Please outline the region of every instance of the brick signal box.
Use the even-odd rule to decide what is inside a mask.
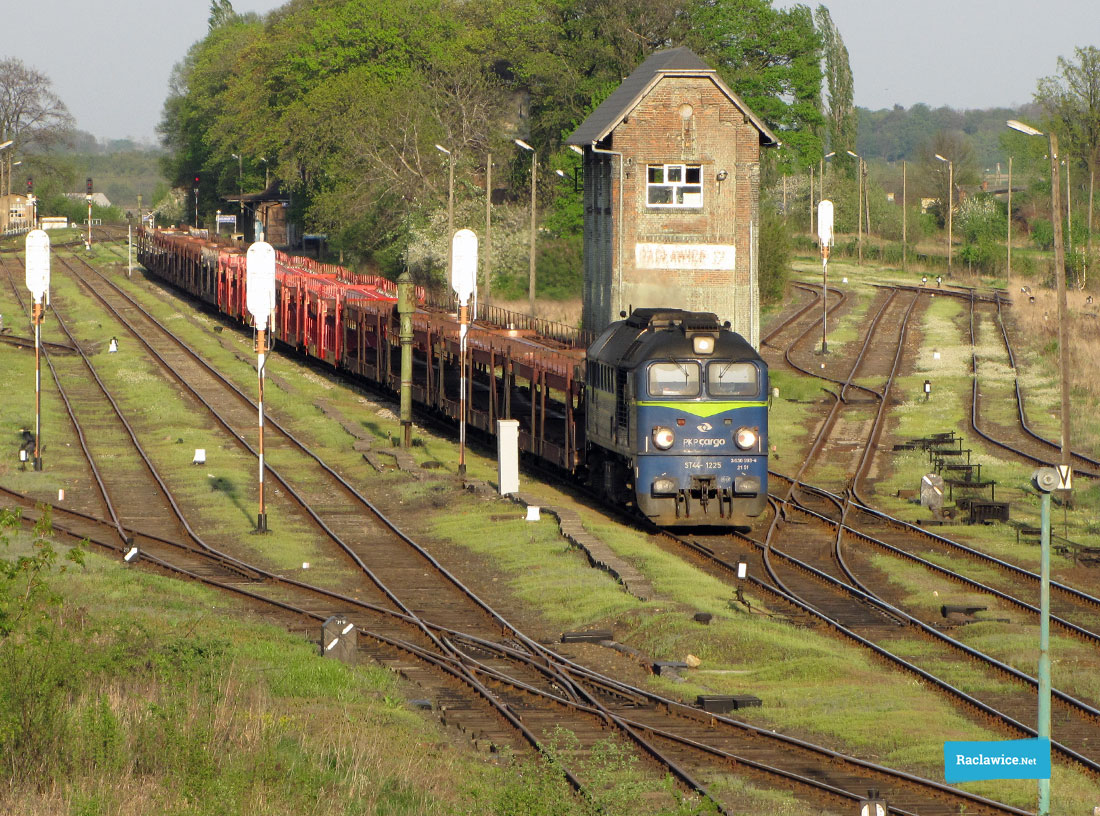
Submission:
[[[584,328],[598,332],[632,307],[671,307],[714,312],[755,347],[759,346],[759,306],[757,280],[757,250],[761,148],[780,144],[774,135],[697,55],[684,47],[650,55],[566,140],[584,152]]]

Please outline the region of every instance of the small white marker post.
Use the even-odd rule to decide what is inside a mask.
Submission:
[[[460,345],[460,440],[458,473],[464,477],[466,470],[464,458],[465,448],[467,403],[467,384],[466,379],[467,359],[468,306],[471,296],[475,295],[478,254],[478,238],[472,230],[464,229],[456,231],[452,239],[452,269],[451,286],[459,301]]]
[[[833,232],[834,212],[834,204],[829,200],[821,200],[818,205],[818,236],[822,256],[823,276],[823,306],[822,339],[821,354],[828,354],[827,341],[827,265],[830,249],[833,244],[834,236]]]
[[[44,303],[48,302],[48,294],[50,278],[50,238],[44,230],[36,229],[28,233],[25,241],[26,263],[26,284],[34,299],[32,318],[35,342],[35,445],[33,467],[35,471],[42,471],[41,452],[41,380],[40,369],[41,347],[41,326],[43,315]]]
[[[246,254],[246,306],[253,317],[257,332],[258,414],[258,484],[259,506],[257,518],[257,532],[266,532],[268,528],[264,494],[264,412],[263,404],[267,324],[274,309],[275,297],[275,249],[265,241],[251,244]]]

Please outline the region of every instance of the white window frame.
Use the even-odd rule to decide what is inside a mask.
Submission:
[[[664,164],[648,164],[646,170],[646,203],[648,208],[692,209],[703,208],[702,166],[697,164],[675,163]],[[670,202],[653,202],[652,191],[657,189],[667,189],[670,193]],[[695,171],[698,175],[698,182],[687,182],[688,171]],[[653,170],[660,170],[660,181],[652,181]],[[685,188],[697,188],[687,192]],[[678,179],[670,182],[670,177]]]

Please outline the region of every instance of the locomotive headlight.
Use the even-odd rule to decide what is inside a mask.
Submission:
[[[709,335],[696,335],[692,338],[693,350],[696,355],[708,355],[714,352],[715,346],[715,338]]]
[[[664,426],[655,426],[652,431],[652,439],[655,447],[660,450],[667,450],[672,447],[675,441],[675,435],[672,429]]]
[[[744,450],[749,450],[755,448],[757,444],[758,438],[757,432],[755,428],[745,427],[741,427],[736,432],[734,436],[734,440],[738,447]]]

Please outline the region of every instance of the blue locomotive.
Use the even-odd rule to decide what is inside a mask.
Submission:
[[[711,314],[676,309],[644,308],[609,326],[587,350],[585,425],[588,478],[592,486],[616,503],[634,506],[659,526],[745,525],[764,510],[767,498],[767,365],[749,343]]]

